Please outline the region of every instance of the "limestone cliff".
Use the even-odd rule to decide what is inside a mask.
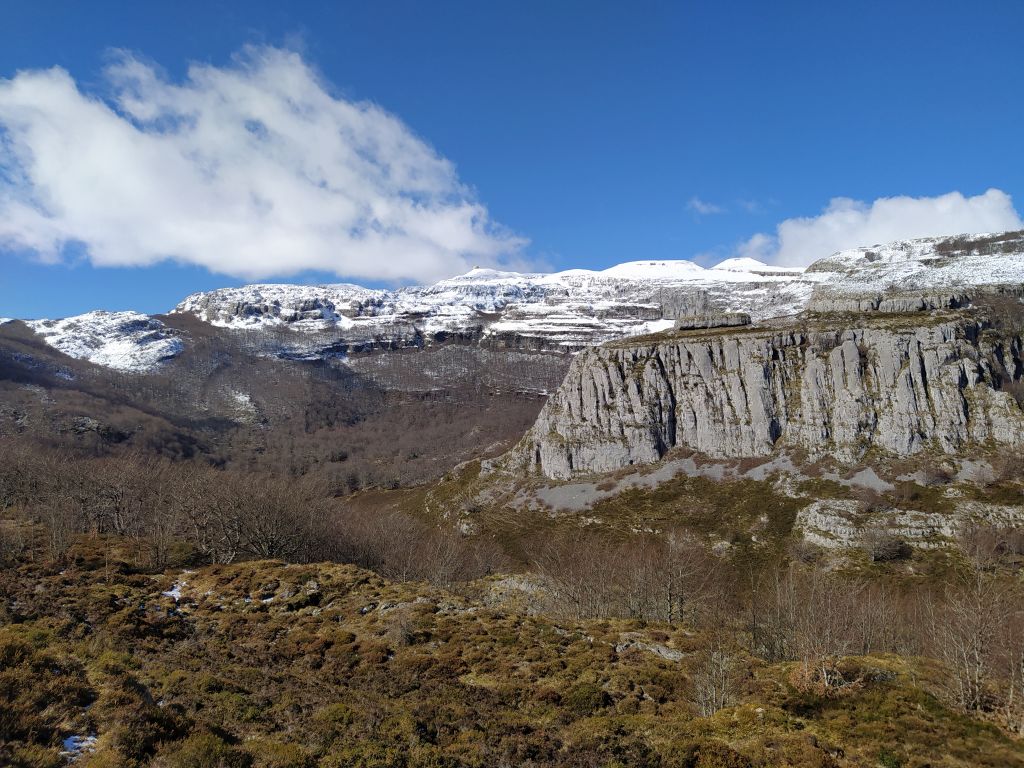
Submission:
[[[670,447],[685,446],[715,457],[764,456],[782,445],[853,462],[871,448],[905,457],[928,449],[951,454],[972,445],[1024,444],[1024,414],[1011,392],[1024,374],[1021,337],[995,332],[986,321],[960,312],[806,318],[785,326],[732,328],[667,333],[609,344],[582,352],[509,461],[558,479],[657,461]]]

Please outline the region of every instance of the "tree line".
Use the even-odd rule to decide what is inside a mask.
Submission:
[[[292,562],[336,561],[351,562],[397,580],[426,580],[443,585],[471,579],[508,564],[508,559],[484,542],[467,540],[448,527],[438,527],[399,511],[340,509],[325,478],[223,470],[194,462],[177,462],[145,455],[82,457],[67,451],[42,448],[26,441],[0,441],[0,516],[28,525],[0,527],[0,559],[32,558],[61,559],[78,536],[109,537],[127,550],[138,568],[157,570],[188,564],[228,564],[245,559],[277,559]]]

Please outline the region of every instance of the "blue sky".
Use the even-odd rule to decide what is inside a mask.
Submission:
[[[1016,2],[638,2],[383,2],[0,3],[0,77],[22,87],[0,98],[0,134],[17,139],[19,152],[0,172],[0,210],[13,225],[0,226],[0,316],[64,316],[94,308],[166,311],[188,292],[276,277],[383,284],[433,279],[477,262],[523,268],[601,268],[632,259],[692,258],[706,264],[737,254],[794,264],[847,239],[946,232],[1012,221],[1024,207],[1021,149],[1024,4]],[[178,113],[147,124],[152,108],[208,110],[210,124],[225,125],[242,113],[209,106],[213,96],[296,82],[307,73],[324,92],[310,94],[320,129],[337,127],[358,145],[354,160],[337,160],[347,147],[321,143],[323,131],[295,134],[293,144],[274,143],[275,118],[245,124],[255,139],[243,157],[231,151],[231,135],[176,137]],[[233,76],[226,86],[190,85],[183,108],[174,86],[189,85],[189,64]],[[127,94],[145,103],[126,119],[122,101],[105,116],[88,105]],[[148,139],[139,156],[122,154],[124,130],[139,130]],[[62,125],[59,137],[21,125],[25,118]],[[50,159],[49,175],[28,166],[25,153]],[[230,181],[210,186],[208,174],[235,167]],[[396,135],[392,146],[376,146],[380,131]],[[335,105],[356,105],[356,114],[337,117]],[[61,151],[90,155],[82,168]],[[199,153],[201,169],[181,165]],[[164,151],[179,153],[173,164],[158,156]],[[53,66],[68,72],[67,82],[53,76]],[[147,195],[150,179],[165,197]],[[352,165],[369,154],[370,168]]]

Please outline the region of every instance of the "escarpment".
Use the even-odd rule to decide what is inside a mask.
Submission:
[[[748,327],[676,332],[624,341],[587,350],[575,359],[565,379],[509,460],[556,479],[655,462],[673,447],[682,446],[721,458],[764,456],[781,447],[801,448],[813,456],[829,455],[850,462],[872,449],[903,457],[928,450],[952,454],[972,445],[1020,445],[1024,440],[1024,413],[1013,395],[1024,374],[1021,337],[993,329],[988,321],[959,312],[912,316],[872,315],[804,319],[784,327]]]

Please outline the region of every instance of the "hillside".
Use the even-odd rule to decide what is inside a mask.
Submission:
[[[164,316],[95,312],[72,319],[0,323],[0,764],[40,767],[275,768],[535,766],[690,768],[1024,766],[1024,410],[1024,235],[1008,234],[907,241],[835,254],[806,270],[785,270],[741,258],[707,269],[688,262],[632,262],[605,270],[533,275],[477,270],[430,287],[386,291],[347,286],[251,286],[195,295]]]
[[[421,584],[396,584],[351,566],[254,562],[161,574],[141,571],[118,558],[112,541],[91,540],[73,548],[60,568],[23,562],[0,573],[0,688],[6,704],[0,723],[0,758],[8,765],[57,766],[71,758],[77,765],[234,766],[614,766],[1024,766],[1024,750],[994,725],[967,717],[943,703],[941,676],[929,660],[881,654],[846,656],[836,668],[851,682],[835,694],[802,683],[800,662],[767,661],[730,644],[715,645],[713,629],[638,620],[559,620],[494,603],[495,579],[463,585],[462,596]]]

